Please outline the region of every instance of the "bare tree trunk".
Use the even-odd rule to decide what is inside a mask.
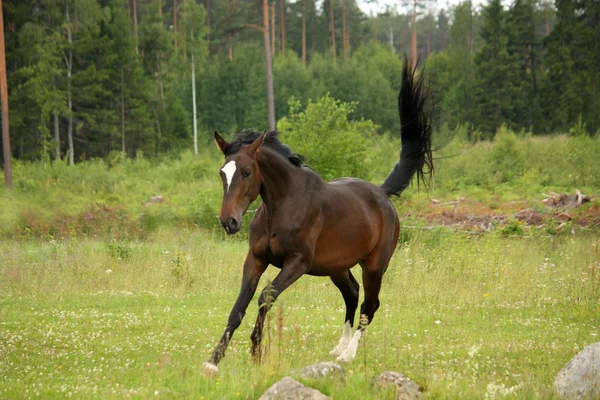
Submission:
[[[193,105],[193,119],[194,141],[194,153],[197,157],[198,153],[197,128],[197,113],[196,96],[195,73],[195,68],[194,53],[192,52],[191,58],[192,66],[191,64],[192,70],[192,83]]]
[[[346,15],[347,11],[345,2],[346,1],[342,0],[342,21],[343,51],[344,59],[346,62],[348,58],[347,53],[347,43],[346,39],[347,35],[346,28],[347,30],[346,19]]]
[[[263,0],[263,12],[264,36],[265,58],[267,89],[268,113],[269,130],[273,131],[276,129],[275,118],[274,95],[273,85],[272,66],[269,32],[268,5],[267,0]]]
[[[176,51],[177,49],[177,0],[174,0],[173,10],[174,30],[174,47]]]
[[[136,48],[136,55],[139,55],[139,47],[138,30],[137,11],[137,0],[133,0],[133,4],[134,24],[134,29]]]
[[[55,151],[55,157],[57,160],[61,160],[60,143],[59,120],[59,118],[58,111],[54,111],[53,120],[54,118],[54,129]]]
[[[330,24],[331,38],[333,54],[333,61],[335,66],[336,64],[336,48],[335,37],[334,22],[334,18],[333,9],[334,11],[333,2],[335,0],[330,0]]]
[[[129,36],[131,36],[131,15],[130,4],[130,0],[127,0],[127,10],[128,24],[128,28]]]
[[[412,27],[411,48],[411,52],[412,64],[413,70],[416,66],[417,60],[417,31],[416,26],[417,6],[418,0],[413,0],[413,8]]]
[[[394,48],[394,34],[392,28],[390,28],[389,35],[389,43],[392,48],[393,50]]]
[[[124,71],[122,68],[121,73],[121,120],[122,142],[122,151],[124,155],[126,153],[125,142],[125,113],[124,92]]]
[[[302,61],[303,65],[306,65],[306,0],[303,0],[303,4],[302,25]]]
[[[3,146],[4,172],[5,184],[8,189],[12,188],[12,171],[10,146],[9,121],[8,95],[6,73],[5,45],[4,32],[4,26],[2,4],[2,0],[0,0],[0,100],[2,104],[2,134]]]
[[[275,1],[273,1],[271,7],[271,52],[274,57],[276,51],[275,38],[275,32],[276,28],[275,21]]]
[[[285,0],[280,0],[280,19],[281,41],[281,51],[283,56],[285,56],[286,39],[285,36]],[[273,29],[274,31],[275,27],[273,24]],[[273,41],[273,46],[275,46],[274,42]]]
[[[429,58],[431,52],[430,47],[430,34],[428,31],[427,42],[427,58]]]
[[[155,147],[155,152],[157,156],[159,151],[159,146],[162,134],[161,135],[161,130],[160,123],[156,109],[156,105],[153,103],[152,105],[154,117],[155,117],[155,121],[157,128],[157,137]]]
[[[229,34],[228,37],[228,53],[229,61],[231,61],[233,60],[233,56],[232,39],[232,34]]]
[[[162,0],[158,0],[157,3],[158,1],[158,14],[161,19],[162,19]]]
[[[69,46],[69,50],[67,60],[67,105],[69,110],[68,127],[68,134],[69,156],[69,165],[74,165],[74,154],[73,131],[73,117],[72,96],[71,89],[72,67],[72,51],[71,47],[72,43],[72,35],[71,24],[69,14],[69,9],[68,0],[65,1],[66,7],[67,35]]]
[[[207,45],[210,45],[210,32],[211,34],[210,27],[211,27],[210,22],[210,0],[206,0],[206,14],[207,12],[206,18],[207,34],[206,32],[207,40]]]
[[[55,150],[55,159],[59,160],[61,159],[60,146],[60,141],[59,120],[58,109],[56,105],[55,108],[53,112],[54,132]],[[57,77],[53,76],[52,83],[55,88],[56,88],[56,78]]]
[[[377,4],[377,13],[375,19],[374,34],[373,39],[374,43],[377,43],[378,39],[378,31],[379,13],[379,9]]]

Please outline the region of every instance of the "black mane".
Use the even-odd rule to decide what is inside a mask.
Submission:
[[[267,135],[264,140],[263,145],[283,156],[284,158],[288,159],[290,163],[299,167],[305,166],[304,162],[305,158],[301,155],[296,153],[288,146],[280,141],[278,137],[281,132],[275,131],[267,132]],[[224,150],[224,155],[227,156],[237,153],[243,145],[251,144],[262,135],[262,133],[249,130],[244,130],[235,137]]]

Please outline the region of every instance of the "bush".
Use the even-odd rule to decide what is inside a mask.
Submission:
[[[354,111],[357,103],[344,103],[334,100],[328,95],[315,102],[309,101],[304,111],[300,111],[301,106],[300,102],[292,98],[289,103],[290,109],[289,116],[279,121],[279,129],[285,133],[284,141],[296,151],[305,156],[309,165],[326,180],[342,177],[356,177],[368,180],[372,178],[372,160],[369,156],[369,149],[372,145],[376,125],[369,121],[350,121],[347,116]]]

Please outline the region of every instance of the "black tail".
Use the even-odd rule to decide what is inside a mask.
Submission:
[[[384,182],[381,187],[388,196],[399,196],[409,184],[414,174],[417,173],[418,179],[425,182],[425,175],[431,176],[433,172],[433,166],[431,144],[431,128],[424,110],[427,97],[423,87],[424,81],[424,75],[416,76],[416,69],[412,68],[409,59],[405,56],[402,75],[402,84],[398,99],[398,106],[401,125],[401,137],[402,147],[400,153],[400,161],[396,163],[394,167]]]

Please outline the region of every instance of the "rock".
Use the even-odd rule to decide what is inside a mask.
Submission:
[[[414,400],[422,398],[422,388],[415,382],[409,378],[398,372],[392,371],[385,371],[374,378],[373,385],[379,388],[385,388],[393,385],[396,393],[396,400]]]
[[[290,377],[285,377],[270,387],[258,400],[322,400],[329,399],[329,397],[314,389],[305,386]]]
[[[294,372],[300,377],[306,379],[319,379],[325,377],[331,377],[338,378],[344,381],[346,377],[344,368],[340,365],[336,363],[332,362],[320,362],[315,364],[307,366],[298,371]]]
[[[555,379],[553,387],[555,394],[562,399],[600,399],[600,342],[585,347],[581,352],[580,352],[564,366]]]
[[[152,204],[155,204],[164,202],[164,196],[160,195],[156,195],[158,196],[153,196],[148,199],[148,200],[144,202],[144,204],[146,207]]]

